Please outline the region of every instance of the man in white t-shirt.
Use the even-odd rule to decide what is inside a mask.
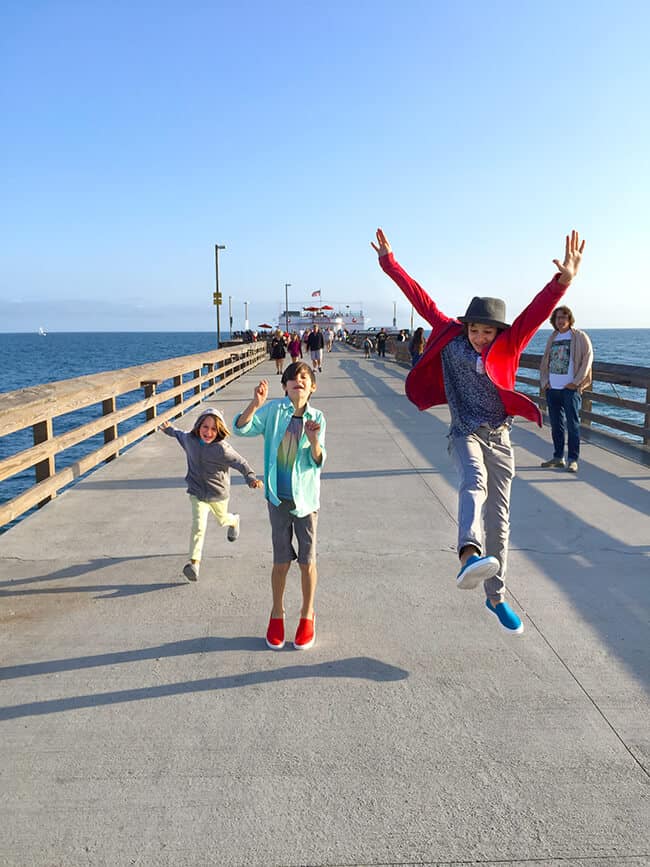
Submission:
[[[586,333],[574,328],[575,317],[567,306],[561,306],[554,310],[550,320],[554,330],[548,341],[540,366],[540,388],[546,400],[551,427],[554,449],[553,458],[542,463],[542,467],[566,468],[570,472],[577,473],[580,444],[580,411],[582,403],[582,393],[592,382],[593,349],[590,340]],[[565,441],[568,448],[568,464],[564,460]]]

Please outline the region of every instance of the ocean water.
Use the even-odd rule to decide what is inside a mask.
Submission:
[[[0,334],[0,393],[36,385],[196,353],[215,348],[216,336],[214,332],[140,333],[49,333],[44,337],[37,334]],[[593,329],[588,332],[594,346],[595,360],[622,363],[650,367],[650,329]],[[34,483],[33,469],[0,482],[0,503],[12,499]],[[102,410],[97,405],[55,420],[54,428],[56,435],[98,417]],[[58,470],[68,466],[85,454],[103,444],[103,436],[99,435],[58,455],[56,463]],[[32,445],[31,430],[0,438],[0,459]],[[638,401],[645,401],[645,390],[599,383],[595,390]],[[600,405],[593,407],[595,411],[638,423],[643,419],[639,413]],[[527,352],[542,354],[549,332],[544,330],[537,333],[527,348]],[[143,398],[139,389],[118,399],[119,408]],[[139,416],[120,425],[118,433],[123,433],[143,422],[144,416]],[[229,339],[226,331],[221,339]]]
[[[650,329],[585,329],[591,340],[594,351],[594,361],[646,367],[650,368]],[[635,388],[609,383],[595,382],[592,388],[593,392],[638,402],[646,402],[646,391],[642,388]],[[644,419],[642,413],[631,410],[599,404],[594,398],[592,412],[611,417],[634,424],[642,424]],[[543,354],[551,329],[545,329],[537,332],[526,348],[526,352],[539,355]],[[640,437],[617,432],[619,436],[636,441],[640,441]],[[535,389],[525,386],[519,386],[520,390],[528,392]],[[593,428],[602,428],[598,423],[594,423]]]

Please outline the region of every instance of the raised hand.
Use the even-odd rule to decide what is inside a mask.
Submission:
[[[253,402],[257,408],[260,408],[266,400],[268,396],[269,385],[267,380],[261,380],[254,390]]]
[[[566,235],[565,252],[564,260],[562,263],[557,259],[552,260],[560,272],[560,277],[559,282],[568,286],[578,273],[585,245],[585,241],[580,242],[578,231],[572,230],[571,235]]]
[[[318,434],[320,431],[321,427],[319,423],[313,420],[306,420],[304,426],[304,430],[307,437],[311,445],[316,445],[318,441]]]
[[[377,244],[372,241],[370,242],[372,247],[377,253],[380,258],[392,252],[391,247],[382,229],[378,228],[376,232]]]

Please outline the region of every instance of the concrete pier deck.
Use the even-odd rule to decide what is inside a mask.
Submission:
[[[270,534],[264,498],[233,474],[231,508],[242,515],[241,539],[233,545],[212,521],[199,582],[193,586],[182,580],[190,518],[184,486],[185,456],[172,439],[156,433],[0,537],[0,864],[5,865],[320,865],[512,865],[600,867],[650,865],[650,659],[650,470],[586,443],[577,476],[538,467],[550,453],[550,432],[519,421],[513,431],[518,471],[513,490],[509,600],[525,621],[523,636],[505,635],[485,608],[482,592],[455,589],[455,475],[446,451],[447,409],[419,413],[403,396],[404,369],[339,346],[327,358],[313,403],[326,413],[328,460],[323,475],[318,557],[317,642],[311,652],[269,651],[263,640],[270,608]],[[269,362],[216,396],[229,421],[246,404],[259,377],[269,378],[273,397],[282,390]],[[298,569],[293,566],[288,580],[287,623],[292,638],[300,602]],[[233,438],[232,442],[262,474],[262,440]],[[190,427],[194,412],[177,424]]]

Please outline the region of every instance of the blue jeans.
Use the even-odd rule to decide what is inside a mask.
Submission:
[[[565,439],[568,440],[568,461],[577,461],[579,456],[580,442],[580,411],[582,403],[581,394],[576,390],[547,388],[546,393],[546,399],[551,426],[554,449],[554,459],[564,459]]]

